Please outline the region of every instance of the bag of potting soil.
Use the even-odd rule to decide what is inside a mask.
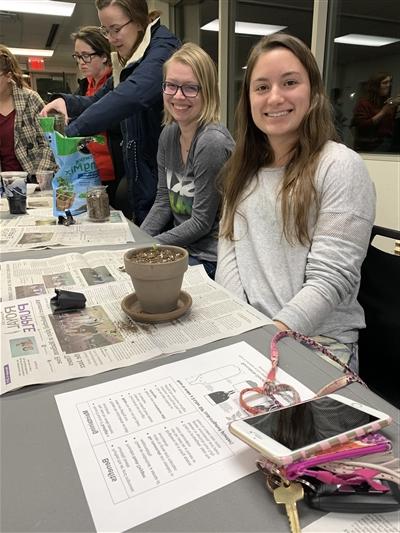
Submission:
[[[100,136],[84,137],[66,137],[54,129],[55,117],[39,117],[40,124],[49,142],[52,151],[59,168],[54,177],[52,182],[53,192],[53,212],[54,216],[64,216],[66,209],[70,211],[72,215],[77,215],[86,211],[86,195],[89,188],[96,185],[101,185],[100,177],[93,157],[85,145],[94,140],[103,144],[105,143],[104,137]]]

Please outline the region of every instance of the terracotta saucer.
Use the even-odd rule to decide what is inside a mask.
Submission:
[[[141,308],[137,298],[136,293],[132,293],[125,297],[121,302],[121,307],[126,314],[135,321],[147,323],[155,323],[171,321],[180,317],[188,311],[192,304],[192,298],[187,292],[181,291],[178,299],[177,308],[170,312],[162,313],[145,313]]]

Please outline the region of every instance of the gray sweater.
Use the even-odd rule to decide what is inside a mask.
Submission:
[[[216,281],[250,303],[273,320],[281,321],[292,329],[309,336],[324,335],[344,343],[355,342],[358,337],[358,329],[365,327],[363,310],[357,301],[361,265],[366,253],[375,214],[375,190],[362,159],[354,152],[342,144],[328,142],[322,153],[315,178],[316,190],[322,204],[315,223],[310,222],[311,246],[290,245],[282,235],[282,223],[278,193],[283,173],[283,168],[265,168],[260,171],[257,179],[253,179],[238,209],[245,216],[235,215],[234,228],[235,242],[220,239]]]
[[[156,198],[152,208],[141,226],[144,231],[153,236],[161,243],[182,246],[188,249],[190,255],[197,257],[199,260],[216,261],[217,253],[219,195],[216,189],[216,177],[233,150],[234,142],[228,130],[222,124],[209,124],[198,129],[191,144],[186,163],[183,163],[180,148],[180,129],[175,123],[165,127],[160,136],[158,151],[158,186]],[[174,228],[163,232],[166,225],[172,219]]]

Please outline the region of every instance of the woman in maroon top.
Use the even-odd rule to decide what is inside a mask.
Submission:
[[[367,94],[358,101],[354,109],[352,124],[355,128],[354,145],[355,150],[363,152],[386,152],[390,151],[393,134],[396,108],[399,102],[395,99],[393,100],[389,98],[391,93],[392,78],[387,72],[381,72],[374,75],[368,80],[366,90]]]
[[[0,167],[2,171],[24,171],[32,175],[39,171],[48,170],[54,170],[56,166],[51,151],[40,127],[38,119],[39,113],[43,107],[43,101],[37,92],[30,89],[24,80],[22,72],[14,55],[4,45],[0,45]]]

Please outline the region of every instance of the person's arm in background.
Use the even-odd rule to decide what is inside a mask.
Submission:
[[[89,107],[100,99],[106,94],[113,89],[113,85],[112,78],[109,78],[105,84],[92,96],[82,96],[77,94],[53,93],[50,102],[43,107],[40,113],[42,116],[46,116],[54,111],[65,115],[67,125],[69,120],[73,120],[86,110]]]
[[[357,105],[354,111],[353,120],[353,125],[363,128],[369,127],[378,124],[385,116],[390,114],[394,112],[394,108],[393,104],[386,103],[377,113],[375,108],[373,107],[371,103],[366,100],[361,100]]]
[[[375,194],[374,187],[363,162],[359,156],[342,145],[338,145],[343,153],[326,158],[319,170],[323,185],[320,208],[307,260],[303,288],[272,318],[287,327],[307,335],[315,335],[318,331],[318,325],[341,303],[354,292],[360,280],[361,266],[367,251],[370,236],[375,217]]]
[[[141,229],[151,236],[158,235],[166,226],[171,219],[172,215],[170,206],[169,195],[167,185],[165,156],[167,147],[165,140],[168,127],[167,125],[160,135],[157,155],[158,171],[158,182],[156,198],[152,207],[141,226]]]
[[[35,158],[35,171],[38,172],[46,170],[55,170],[57,167],[51,150],[48,142],[43,132],[39,122],[39,114],[44,104],[43,100],[37,92],[33,91],[29,91],[29,94],[26,106],[32,118],[35,130],[36,157]]]
[[[193,170],[194,194],[191,214],[189,218],[170,230],[155,236],[158,241],[163,244],[171,244],[179,246],[186,246],[209,234],[214,225],[220,204],[220,196],[216,188],[216,179],[221,169],[229,157],[233,148],[233,140],[222,132],[210,129],[199,138],[194,149],[193,160]]]

